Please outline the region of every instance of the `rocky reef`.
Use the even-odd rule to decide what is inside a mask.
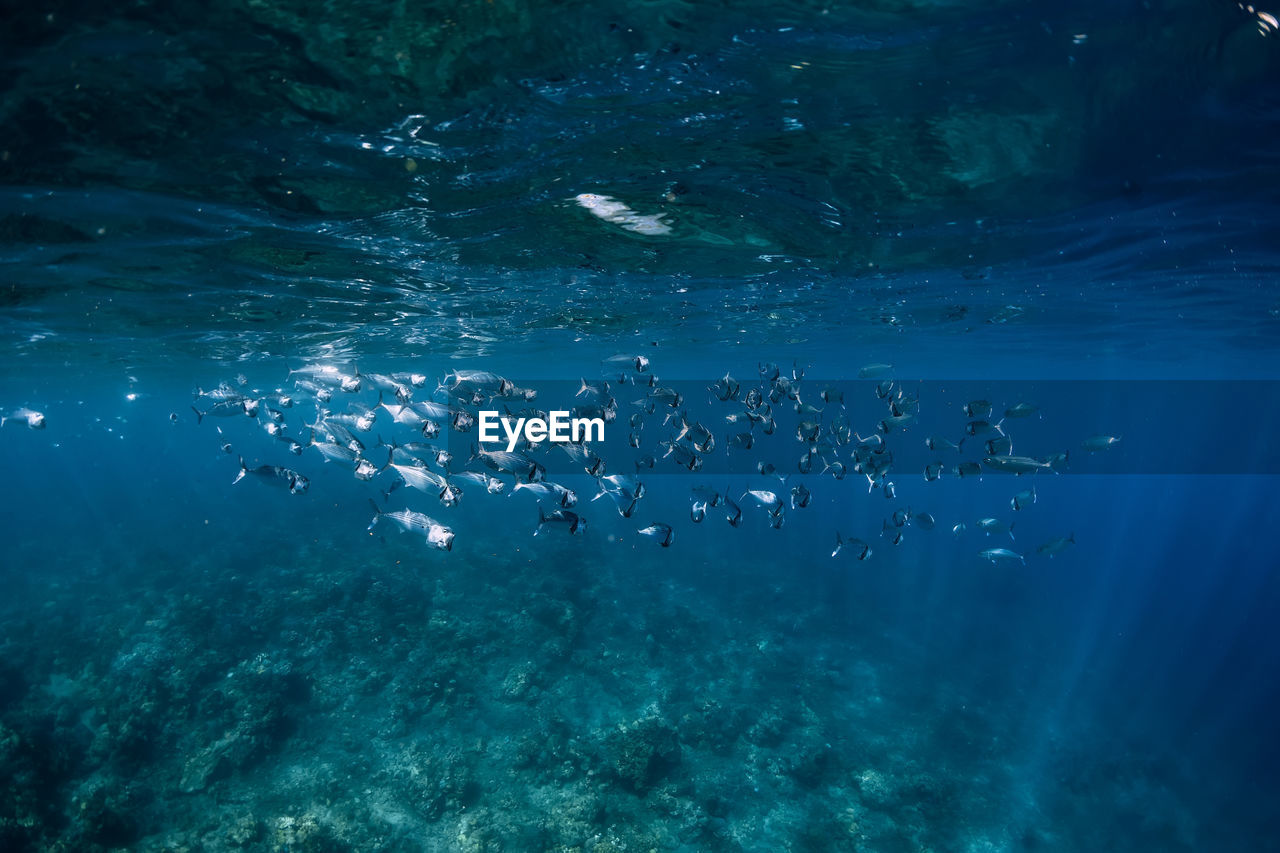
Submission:
[[[140,552],[118,566],[85,554],[81,572],[27,585],[24,606],[5,613],[0,649],[0,846],[7,850],[367,851],[372,850],[560,851],[745,850],[833,851],[1198,849],[1198,829],[1171,768],[1117,760],[1105,767],[1067,740],[1051,746],[1062,788],[1032,793],[1017,765],[1016,705],[960,709],[946,687],[899,686],[895,662],[822,616],[820,606],[779,600],[768,586],[729,595],[664,577],[657,567],[585,570],[559,552],[408,564],[376,549],[358,560],[340,558],[320,539],[291,556],[230,572],[212,556],[185,562]]]

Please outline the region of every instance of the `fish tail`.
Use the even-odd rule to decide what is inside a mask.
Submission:
[[[203,417],[205,413],[199,411],[194,405],[190,407],[195,414],[196,414],[197,418],[197,424],[199,425],[202,421]]]

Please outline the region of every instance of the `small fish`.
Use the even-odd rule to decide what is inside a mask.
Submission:
[[[1037,553],[1051,557],[1063,552],[1070,546],[1075,544],[1074,533],[1066,537],[1057,537],[1046,542],[1037,548]]]
[[[646,455],[638,458],[635,462],[635,466],[637,473],[642,470],[647,470],[652,469],[656,466],[656,461],[652,455]]]
[[[821,431],[822,426],[820,423],[811,421],[802,421],[797,425],[796,440],[802,443],[813,443],[817,441]]]
[[[543,479],[543,470],[541,465],[523,454],[518,452],[499,451],[486,451],[474,444],[470,461],[478,460],[490,468],[500,473],[512,474],[518,480],[526,482],[536,482]]]
[[[989,416],[992,411],[992,403],[984,399],[970,401],[963,407],[963,411],[966,416],[972,419],[983,419]]]
[[[259,401],[245,398],[216,401],[203,411],[192,405],[191,409],[197,416],[197,424],[201,423],[206,414],[218,417],[231,417],[242,415],[253,418],[257,416],[259,405]],[[12,417],[26,417],[16,412]],[[39,421],[43,424],[43,414]]]
[[[957,536],[965,532],[967,526],[962,522],[953,526],[952,530],[952,534]]]
[[[315,400],[320,403],[327,403],[331,401],[332,397],[331,391],[327,388],[319,385],[309,380],[295,380],[295,387],[312,395]]]
[[[565,509],[557,509],[549,513],[545,513],[539,504],[539,521],[533,535],[537,536],[541,533],[545,525],[551,524],[563,527],[573,536],[586,530],[586,521],[575,512]]]
[[[731,377],[727,372],[724,377],[707,388],[721,403],[737,399],[741,387],[739,382]]]
[[[897,429],[905,428],[915,421],[916,417],[912,414],[903,414],[894,416],[887,417],[881,420],[878,425],[880,432],[886,435]]]
[[[936,451],[942,451],[961,452],[960,446],[948,440],[931,436],[925,439],[925,444],[928,449]]]
[[[895,546],[899,545],[903,542],[905,530],[901,527],[895,526],[891,526],[888,520],[883,520],[882,525],[881,537],[885,537],[888,533],[890,544]]]
[[[450,488],[448,480],[444,477],[431,471],[427,468],[414,465],[400,465],[389,461],[383,470],[390,468],[407,486],[430,494],[439,495]]]
[[[401,383],[406,383],[415,388],[420,388],[424,387],[427,380],[427,375],[416,373],[409,373],[401,373],[393,374],[392,378]]]
[[[750,498],[754,500],[772,516],[776,517],[784,511],[784,504],[781,498],[774,492],[767,490],[748,490],[742,495],[742,499]]]
[[[617,225],[624,230],[646,236],[660,236],[672,233],[673,228],[665,221],[664,214],[640,214],[630,208],[625,204],[610,196],[597,193],[582,193],[575,196],[573,200],[581,207],[603,221]]]
[[[702,501],[693,501],[691,508],[691,521],[695,523],[701,523],[705,518],[708,506],[706,502]]]
[[[662,548],[669,547],[673,540],[674,533],[672,527],[664,523],[656,523],[637,531],[641,536],[647,536],[656,540]]]
[[[1059,473],[1066,470],[1069,460],[1069,451],[1066,451],[1058,453],[1052,454],[1043,460],[1052,470]]]
[[[984,458],[982,464],[991,470],[1004,473],[1011,473],[1017,475],[1050,469],[1050,465],[1030,457],[1018,456],[989,456]]]
[[[965,431],[968,436],[977,437],[993,432],[1004,435],[1002,426],[1003,421],[993,424],[985,420],[975,420],[966,424]]]
[[[675,442],[665,441],[658,444],[666,449],[663,459],[674,455],[674,461],[689,471],[696,471],[702,469],[703,459],[687,447]]]
[[[251,469],[247,467],[243,457],[240,457],[240,469],[232,484],[240,482],[246,475],[252,475],[270,484],[288,488],[291,494],[302,494],[308,490],[310,483],[309,479],[295,471],[280,466],[268,465],[262,465]]]
[[[368,527],[371,534],[374,527],[380,520],[385,519],[399,526],[405,531],[416,533],[423,535],[428,544],[439,550],[451,551],[455,535],[451,529],[422,513],[406,509],[393,512],[383,512],[371,498],[369,502],[376,513]]]
[[[1100,435],[1089,438],[1082,442],[1081,447],[1088,452],[1098,452],[1109,449],[1121,441],[1121,437],[1117,437],[1104,435]]]
[[[988,535],[994,533],[1007,532],[1011,540],[1014,540],[1013,527],[1013,523],[1010,523],[1007,528],[1003,523],[997,519],[988,517],[980,519],[975,523],[977,527]]]
[[[0,417],[0,426],[11,420],[24,420],[30,429],[38,430],[46,428],[46,416],[42,413],[25,407],[17,410],[11,414],[6,416]],[[199,422],[200,413],[197,412]]]
[[[623,494],[631,498],[638,499],[645,495],[645,484],[632,475],[616,474],[613,475],[603,475],[597,478],[597,482],[602,494],[606,492],[615,492]]]
[[[934,462],[926,465],[924,475],[926,481],[930,482],[940,479],[944,466],[942,462]]]
[[[802,484],[795,485],[791,492],[791,505],[793,509],[798,508],[805,508],[810,504],[812,495],[809,489]]]
[[[996,438],[990,439],[985,442],[985,451],[988,456],[1003,456],[1011,453],[1013,448],[1012,441],[1008,436],[1001,436]]]
[[[742,522],[742,513],[741,508],[726,495],[723,498],[723,504],[726,508],[726,519],[731,526],[736,528],[740,526]]]
[[[709,507],[718,507],[723,503],[724,497],[721,493],[707,486],[697,486],[692,489],[692,493],[695,498],[706,503]]]
[[[830,556],[834,559],[847,546],[856,559],[861,560],[865,560],[871,556],[872,551],[868,543],[856,538],[847,540],[843,539],[837,530],[836,537],[836,545]]]
[[[371,481],[380,469],[368,460],[358,456],[355,461],[354,475],[356,479],[363,481]]]
[[[535,483],[528,483],[516,482],[510,494],[514,496],[519,491],[529,491],[538,498],[547,498],[552,500],[564,509],[572,508],[578,501],[576,492],[571,489],[549,481],[543,481]]]
[[[912,515],[912,523],[926,531],[934,529],[936,522],[935,518],[928,512],[920,512]]]
[[[862,379],[877,378],[883,376],[893,369],[893,364],[877,363],[861,366],[858,372],[858,378]]]
[[[985,549],[978,555],[995,565],[1006,562],[1020,561],[1024,566],[1026,563],[1025,558],[1021,555],[1007,549],[1001,548]]]
[[[498,494],[504,491],[506,486],[505,481],[483,472],[465,471],[450,475],[450,480],[463,480],[484,487],[488,494]]]
[[[1019,402],[1008,408],[1004,412],[1005,418],[1025,418],[1037,413],[1039,410],[1039,406],[1024,402]]]
[[[954,473],[960,478],[975,476],[981,476],[982,468],[977,462],[968,461],[957,464],[954,469]]]
[[[648,371],[650,366],[650,361],[646,356],[640,355],[630,355],[622,354],[609,357],[603,360],[603,364],[612,367],[629,367],[637,373],[644,373]]]
[[[1012,510],[1019,511],[1035,503],[1038,498],[1034,487],[1030,489],[1022,491],[1014,495],[1010,502]]]

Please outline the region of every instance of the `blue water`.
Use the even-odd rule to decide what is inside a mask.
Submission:
[[[1204,0],[1117,3],[705,4],[259,4],[233,1],[109,10],[85,4],[5,9],[0,105],[0,413],[43,412],[42,430],[18,416],[1,427],[0,850],[1277,851],[1280,672],[1277,452],[1280,304],[1276,247],[1280,59],[1272,11]],[[547,444],[525,454],[578,496],[579,534],[537,523],[557,502],[459,479],[457,506],[397,482],[384,443],[426,439],[382,408],[361,441],[372,479],[321,456],[325,417],[379,404],[373,374],[422,373],[411,399],[477,411],[446,391],[454,370],[487,370],[539,393],[532,406],[573,406],[581,380],[608,381],[618,411],[597,451],[608,473],[636,474],[646,491],[626,518],[580,463]],[[1013,448],[982,449],[999,431],[967,437],[961,450],[927,449],[926,437],[961,442],[972,400],[1039,408],[999,426]],[[662,456],[684,413],[716,439],[695,473]],[[364,380],[320,405],[291,372],[323,364]],[[796,388],[771,403],[777,431],[743,422],[747,390],[777,391],[768,362]],[[447,552],[374,512],[421,511],[456,534]],[[491,471],[446,421],[434,443],[454,455],[447,474]],[[257,417],[207,415],[219,385],[260,405]],[[719,505],[694,522],[695,486],[730,496],[744,511],[737,527]],[[310,480],[301,495],[239,468],[284,465]],[[883,441],[893,460],[871,478],[853,470],[859,448]],[[987,456],[1068,457],[1017,478]],[[785,523],[741,495],[776,490]],[[822,434],[813,457],[795,432],[807,418]],[[300,453],[266,433],[272,406]],[[742,387],[731,401],[708,389],[728,372]],[[880,432],[895,399],[913,418]],[[670,548],[638,531],[669,524]],[[482,406],[520,408],[527,402],[489,395]],[[1120,440],[1092,454],[1082,445],[1096,435]],[[647,382],[682,392],[673,409]],[[645,356],[644,373],[607,358]]]

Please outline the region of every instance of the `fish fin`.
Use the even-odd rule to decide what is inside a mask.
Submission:
[[[1011,522],[1008,531],[1011,541],[1015,541],[1013,531],[1013,527],[1016,522]]]
[[[539,515],[539,519],[538,524],[533,534],[535,536],[539,535],[540,532],[547,519],[543,511],[541,504],[539,503],[538,507]]]
[[[197,416],[197,424],[199,425],[202,421],[203,417],[205,413],[199,411],[194,405],[190,407]]]
[[[233,485],[237,483],[247,475],[247,467],[242,456],[239,457],[240,469],[237,475],[233,481]]]
[[[375,513],[375,517],[380,516],[383,512],[372,498],[370,498],[369,501],[370,506],[372,507]]]

